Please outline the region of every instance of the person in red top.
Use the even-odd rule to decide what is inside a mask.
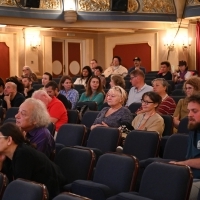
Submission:
[[[33,93],[32,98],[38,99],[42,101],[46,106],[48,111],[51,118],[51,122],[55,124],[56,126],[56,133],[62,125],[68,123],[68,118],[67,111],[65,107],[62,102],[55,97],[50,97],[47,93],[46,91],[42,90],[38,90]]]

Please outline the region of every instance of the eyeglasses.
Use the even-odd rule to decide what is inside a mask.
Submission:
[[[9,136],[0,136],[0,138],[7,138]]]
[[[151,103],[155,103],[153,102],[141,100],[141,104],[142,103],[146,105],[150,104]]]

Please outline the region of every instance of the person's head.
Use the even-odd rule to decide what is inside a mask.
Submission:
[[[162,61],[164,62],[161,62],[160,67],[160,72],[162,73],[166,73],[171,70],[171,66],[170,62],[166,61]]]
[[[59,84],[59,89],[62,90],[66,90],[67,91],[73,88],[73,82],[71,77],[66,75],[65,75],[61,77]]]
[[[39,127],[47,127],[50,122],[50,117],[46,107],[42,101],[32,98],[28,98],[20,105],[18,113],[15,115],[16,121],[16,125],[22,129],[22,130],[27,132]]]
[[[5,86],[5,84],[2,78],[0,78],[0,92],[1,94],[4,90]]]
[[[163,95],[167,93],[169,85],[167,81],[163,78],[157,78],[153,80],[152,83],[153,91],[160,95]]]
[[[45,89],[47,93],[50,97],[54,97],[55,95],[55,98],[58,94],[58,84],[54,81],[50,81],[45,85]]]
[[[188,70],[187,63],[188,62],[182,60],[178,62],[180,63],[178,64],[179,68],[180,71],[183,72]]]
[[[97,65],[97,60],[96,59],[92,59],[90,62],[90,67],[93,72],[94,72],[95,69]]]
[[[144,83],[145,75],[143,71],[138,69],[131,71],[130,76],[130,81],[132,85],[132,86],[137,87],[140,85],[143,85]]]
[[[22,82],[24,86],[24,88],[30,88],[32,84],[32,81],[30,77],[26,76],[22,76]]]
[[[45,72],[42,77],[42,85],[45,86],[48,82],[52,80],[52,76],[49,72]]]
[[[30,76],[30,75],[32,72],[31,68],[28,66],[24,66],[22,70],[24,76]]]
[[[133,60],[135,68],[136,67],[140,67],[141,63],[141,59],[139,57],[135,57]]]
[[[115,86],[111,88],[108,92],[106,96],[106,98],[107,102],[110,107],[117,107],[121,105],[125,105],[124,104],[127,99],[127,95],[126,91],[121,87],[119,86]]]
[[[148,112],[155,111],[155,110],[159,105],[162,101],[162,99],[160,95],[152,91],[151,91],[144,93],[142,96],[141,103],[142,101],[142,108],[144,112]]]
[[[4,95],[15,95],[17,92],[17,85],[13,82],[8,82],[5,84]]]
[[[200,127],[200,94],[196,93],[198,94],[194,94],[189,97],[188,97],[187,101],[188,99],[188,104],[187,108],[189,112],[188,115],[188,129],[191,130],[199,129]]]
[[[195,93],[200,92],[200,78],[198,77],[192,77],[187,80],[185,82],[183,86],[183,90],[184,90],[187,96],[188,97]]]
[[[112,75],[111,78],[110,84],[111,88],[115,86],[119,86],[123,88],[125,88],[125,81],[122,76],[118,75]]]
[[[91,96],[93,92],[94,94],[95,92],[98,93],[102,92],[102,86],[100,78],[96,76],[91,76],[89,80],[86,87],[86,96]]]
[[[39,90],[35,91],[32,95],[32,98],[40,100],[44,103],[46,107],[47,107],[49,103],[50,103],[52,99],[47,93],[45,90]]]
[[[103,68],[101,66],[97,66],[96,68],[95,66],[94,74],[95,76],[99,76],[102,75],[103,71]]]
[[[10,147],[12,146],[19,145],[25,142],[25,138],[20,129],[16,124],[12,123],[6,123],[1,126],[0,127],[0,153],[6,155],[11,154],[9,153],[13,154],[15,150],[15,148]]]
[[[12,82],[16,84],[17,88],[17,92],[23,93],[24,91],[24,86],[22,82],[21,83],[21,79],[20,81],[17,76],[12,76],[8,78],[7,77],[6,82]]]
[[[87,82],[92,75],[92,71],[90,67],[88,66],[84,66],[82,70],[81,77],[83,79],[87,79],[86,82],[87,84]]]
[[[116,67],[120,65],[121,65],[121,58],[118,56],[114,56],[112,60],[112,63],[115,68],[116,65]]]

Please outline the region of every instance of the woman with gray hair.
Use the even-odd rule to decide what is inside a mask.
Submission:
[[[26,137],[35,148],[40,151],[47,155],[49,158],[54,148],[55,150],[55,142],[52,135],[51,135],[49,131],[46,127],[48,126],[51,121],[50,122],[50,117],[46,107],[42,101],[36,99],[30,98],[24,101],[19,108],[19,112],[15,115],[16,121],[16,125],[21,128],[21,130],[25,132]]]

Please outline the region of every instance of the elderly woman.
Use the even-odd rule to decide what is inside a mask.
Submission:
[[[126,122],[131,123],[132,119],[133,119],[130,111],[125,107],[123,107],[123,105],[127,98],[127,95],[124,89],[119,86],[114,86],[108,91],[107,96],[107,102],[110,107],[106,107],[101,110],[94,122],[90,129],[92,129],[98,126],[113,127],[119,128],[122,122]]]
[[[184,90],[186,94],[186,98],[180,99],[175,110],[173,117],[174,126],[177,128],[179,124],[181,119],[185,118],[188,114],[189,113],[187,107],[187,97],[189,97],[193,94],[197,92],[199,93],[200,91],[200,78],[198,77],[191,77],[185,82],[183,86],[183,90]]]
[[[134,119],[132,123],[133,128],[136,130],[154,131],[158,132],[161,137],[164,130],[164,126],[165,126],[163,118],[156,112],[156,108],[158,107],[162,100],[161,96],[156,93],[152,91],[148,92],[147,92],[142,95],[142,101],[141,99],[143,113],[137,115]]]
[[[49,193],[49,199],[51,199],[60,193],[60,186],[64,183],[64,178],[59,169],[53,162],[42,153],[27,145],[23,135],[18,127],[13,123],[6,123],[0,127],[0,171],[6,175],[10,181],[20,178],[36,182],[41,183],[46,185]]]
[[[55,148],[55,142],[52,135],[50,133],[48,129],[46,127],[49,125],[50,121],[51,123],[49,114],[44,104],[40,100],[32,99],[34,98],[29,98],[22,103],[17,114],[15,116],[16,120],[16,124],[21,130],[25,132],[26,137],[35,148],[49,157],[54,150]]]

